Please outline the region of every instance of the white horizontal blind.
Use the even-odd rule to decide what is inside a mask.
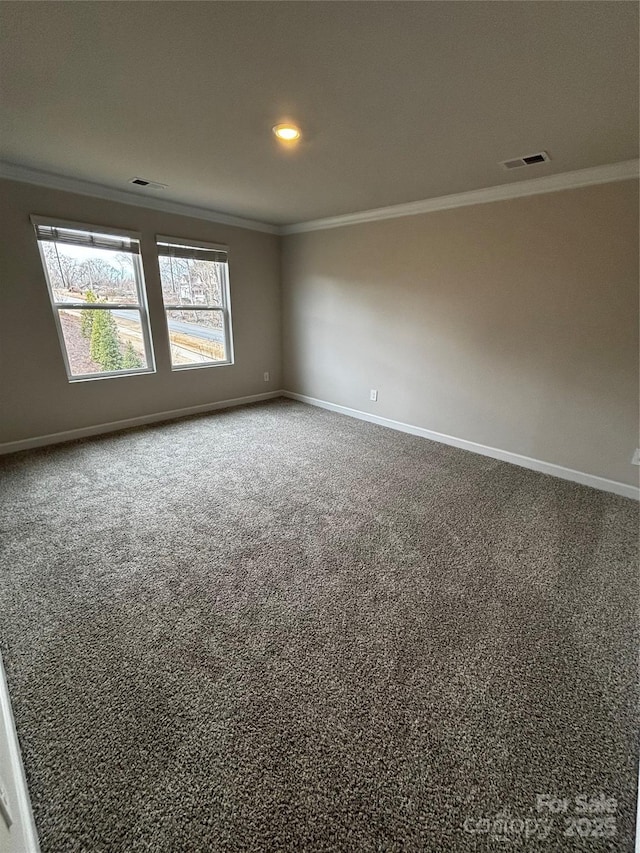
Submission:
[[[158,255],[178,258],[190,260],[196,260],[220,263],[227,263],[228,259],[227,252],[224,248],[211,248],[188,246],[172,243],[158,241],[157,246]]]
[[[38,241],[89,247],[133,254],[139,254],[140,249],[138,240],[124,236],[105,234],[88,230],[79,230],[50,225],[36,224],[35,228]]]

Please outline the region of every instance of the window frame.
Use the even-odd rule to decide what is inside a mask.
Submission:
[[[92,381],[103,379],[151,374],[156,372],[155,358],[148,307],[146,287],[142,258],[142,235],[135,231],[36,215],[31,215],[30,220],[33,225],[42,267],[44,274],[67,377],[70,383]],[[37,237],[37,226],[75,230],[84,232],[125,237],[138,242],[139,251],[131,253],[138,303],[60,303],[56,301],[42,242]],[[60,314],[64,308],[75,310],[123,310],[138,311],[147,362],[147,367],[125,369],[84,374],[72,374]]]
[[[169,350],[169,363],[172,371],[231,366],[234,362],[234,355],[232,323],[229,264],[229,247],[225,244],[207,242],[155,234],[156,256],[165,320]],[[177,247],[211,250],[225,253],[227,257],[226,263],[221,263],[223,270],[221,285],[221,304],[196,305],[180,303],[166,303],[162,282],[162,274],[160,268],[160,261],[159,244],[167,244]],[[223,319],[224,340],[226,359],[222,361],[197,362],[189,364],[173,365],[171,353],[171,338],[170,333],[168,311],[220,311]]]

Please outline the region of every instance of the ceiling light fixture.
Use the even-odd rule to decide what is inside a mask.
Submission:
[[[297,140],[301,137],[301,131],[294,125],[288,124],[279,124],[273,127],[273,134],[279,139],[283,141],[289,142]]]

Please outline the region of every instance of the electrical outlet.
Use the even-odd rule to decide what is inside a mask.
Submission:
[[[266,371],[265,371],[263,375],[265,383],[270,381],[270,373]]]
[[[640,448],[637,448],[634,453],[632,459],[632,464],[636,465],[640,465]]]
[[[374,389],[370,389],[370,401],[376,402],[378,398],[378,391]]]
[[[0,813],[8,829],[10,828],[13,822],[9,808],[9,804],[7,790],[4,781],[0,778]]]

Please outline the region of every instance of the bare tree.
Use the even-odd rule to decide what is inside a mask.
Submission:
[[[81,289],[80,286],[82,276],[81,265],[77,260],[59,252],[54,243],[48,242],[43,243],[43,250],[46,261],[52,288],[62,290],[77,291]]]

